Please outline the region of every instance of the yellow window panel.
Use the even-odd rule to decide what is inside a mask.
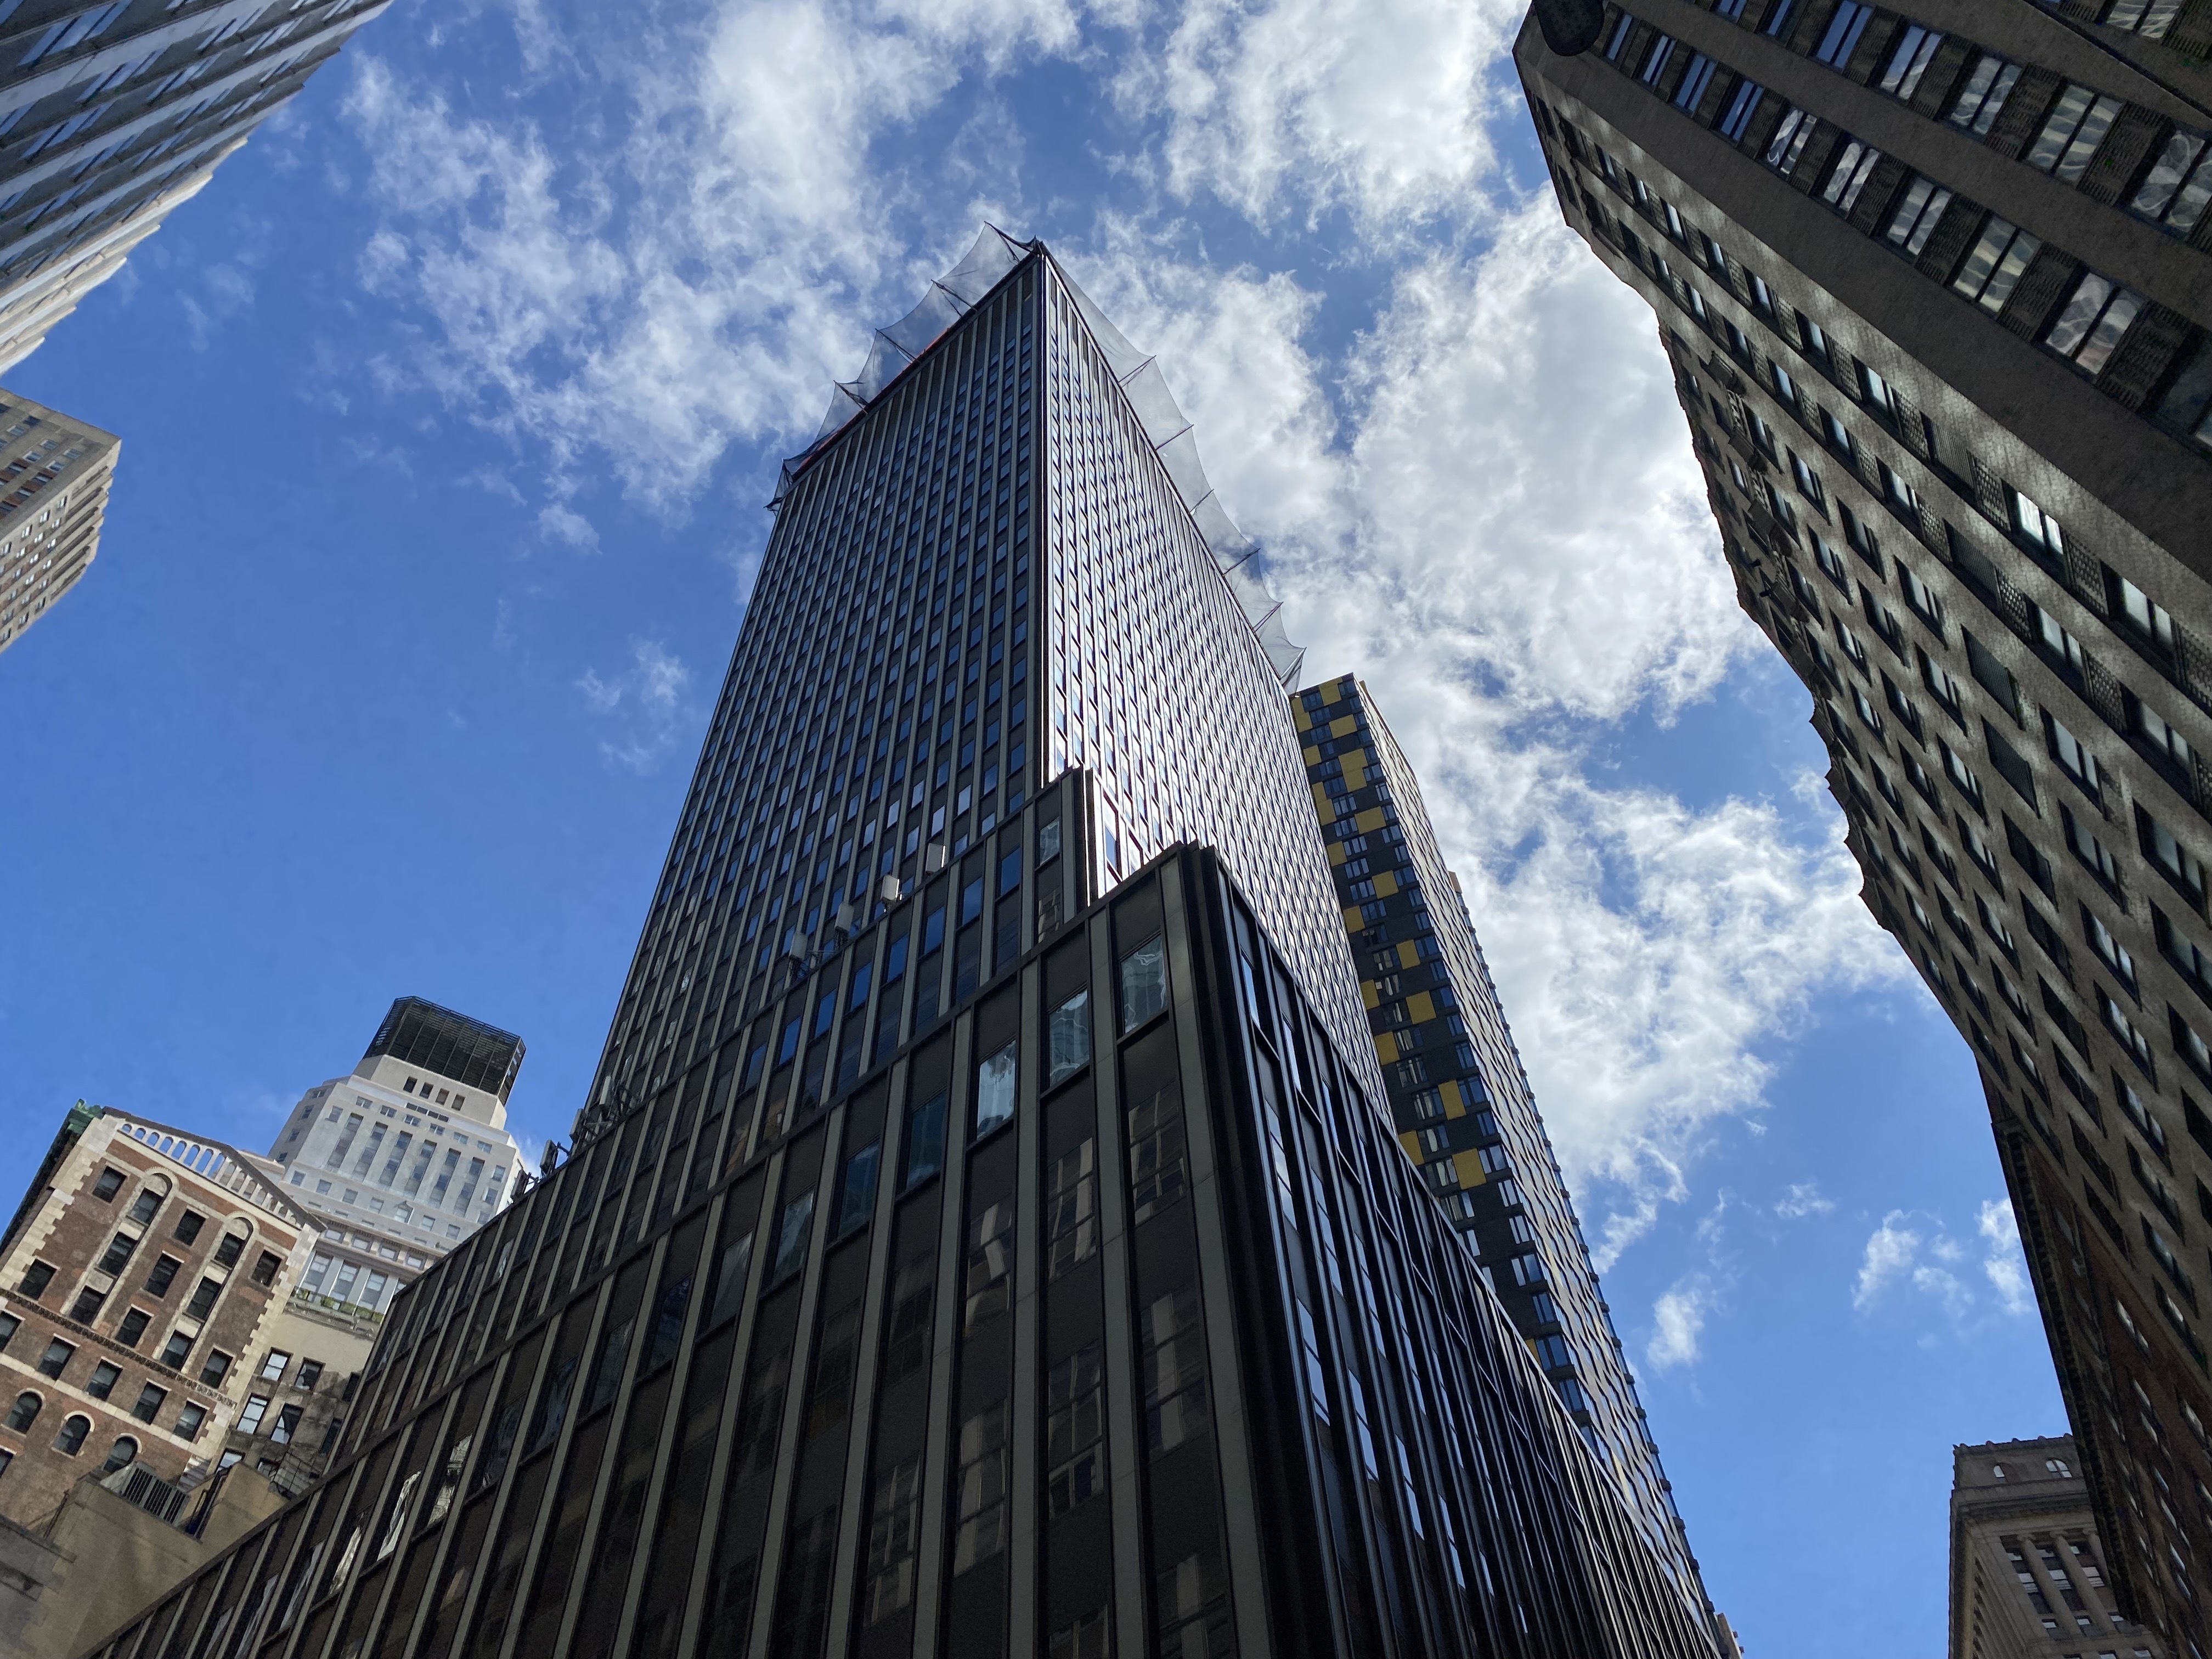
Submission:
[[[1312,723],[1310,717],[1302,703],[1293,703],[1294,721],[1297,730],[1302,732],[1310,729]]]
[[[1407,999],[1408,1012],[1411,1018],[1416,1024],[1428,1021],[1435,1018],[1436,1012],[1431,994],[1425,992],[1413,994]]]
[[[1340,701],[1342,694],[1336,682],[1329,682],[1322,687],[1322,696],[1324,703],[1332,703]]]
[[[1418,1132],[1408,1131],[1401,1133],[1398,1138],[1407,1156],[1418,1164],[1421,1157]]]
[[[1345,842],[1332,842],[1328,848],[1328,857],[1333,865],[1340,865],[1345,862],[1348,855]]]
[[[1325,817],[1328,798],[1328,794],[1324,783],[1318,781],[1312,784],[1312,791],[1317,809],[1321,810]]]
[[[1348,757],[1344,760],[1343,778],[1348,790],[1356,791],[1366,787],[1367,778],[1364,771],[1357,758]]]
[[[1362,927],[1363,924],[1359,911],[1357,907],[1346,907],[1344,911],[1345,925],[1348,932],[1357,932]]]
[[[1447,1118],[1466,1115],[1468,1107],[1456,1080],[1448,1080],[1440,1085],[1440,1097],[1443,1103]]]
[[[1332,721],[1329,730],[1332,736],[1339,738],[1354,733],[1358,726],[1356,716],[1347,715]]]
[[[1376,874],[1374,878],[1376,894],[1379,898],[1395,894],[1399,890],[1397,880],[1394,872],[1385,871]]]
[[[1362,993],[1365,1006],[1370,1010],[1379,1006],[1379,993],[1376,984],[1371,981],[1364,981],[1362,984]]]
[[[1454,1153],[1452,1162],[1462,1188],[1473,1188],[1484,1184],[1486,1177],[1480,1163],[1479,1152],[1474,1149]]]
[[[1394,1033],[1383,1032],[1376,1035],[1375,1040],[1379,1060],[1385,1064],[1394,1063],[1399,1057],[1398,1047]]]
[[[1310,767],[1319,763],[1322,758],[1318,748],[1308,746],[1302,750],[1303,756],[1306,764]]]
[[[1409,969],[1417,966],[1419,959],[1418,944],[1413,940],[1400,943],[1396,948],[1399,961],[1401,967]]]
[[[1358,830],[1364,833],[1374,831],[1383,827],[1386,817],[1385,810],[1380,807],[1373,807],[1359,812],[1355,821]]]

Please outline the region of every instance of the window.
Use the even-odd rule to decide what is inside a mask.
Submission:
[[[1872,8],[1856,0],[1841,0],[1814,53],[1817,60],[1832,68],[1843,69],[1848,63],[1872,15]]]
[[[1646,85],[1655,84],[1671,60],[1676,44],[1672,37],[1662,34],[1654,40],[1647,52],[1638,77]]]
[[[810,1191],[786,1204],[779,1228],[776,1250],[768,1275],[771,1285],[781,1283],[797,1273],[804,1265],[808,1249],[811,1222],[816,1195]]]
[[[974,1136],[979,1139],[1011,1121],[1015,1112],[1017,1085],[1017,1044],[1011,1042],[995,1054],[984,1060],[978,1066]]]
[[[104,1476],[136,1462],[139,1443],[132,1437],[122,1436],[114,1441],[101,1472]]]
[[[1077,991],[1048,1015],[1048,1087],[1055,1086],[1086,1066],[1090,1060],[1090,1025],[1087,988]]]
[[[2046,709],[2043,712],[2049,751],[2063,770],[2094,799],[2100,793],[2100,773],[2094,754],[2084,747],[2069,730]]]
[[[1717,125],[1717,130],[1732,143],[1741,143],[1764,96],[1764,88],[1758,83],[1746,80],[1739,82]]]
[[[271,1252],[264,1251],[259,1254],[251,1276],[252,1282],[256,1285],[264,1287],[271,1285],[282,1265],[282,1259]]]
[[[1164,936],[1158,936],[1135,948],[1121,960],[1121,1034],[1128,1036],[1164,1010],[1167,1000],[1167,964]]]
[[[1952,192],[1921,174],[1915,173],[1893,212],[1885,234],[1887,242],[1916,258],[1923,251],[1952,199]]]
[[[143,1310],[133,1309],[126,1313],[119,1323],[117,1334],[118,1341],[127,1347],[137,1347],[150,1322],[149,1315]]]
[[[867,1225],[872,1215],[882,1144],[874,1140],[848,1156],[840,1178],[840,1197],[835,1231],[836,1237],[842,1237]]]
[[[257,1375],[257,1380],[271,1383],[280,1382],[290,1362],[291,1357],[288,1352],[271,1349]]]
[[[55,1269],[50,1264],[34,1261],[26,1271],[19,1286],[21,1293],[34,1300],[41,1297],[54,1276]]]
[[[902,1188],[908,1190],[940,1172],[943,1164],[946,1094],[941,1090],[926,1099],[909,1103],[902,1155],[905,1167]]]
[[[2039,136],[2021,159],[2069,183],[2078,183],[2124,105],[2120,99],[2099,94],[2081,83],[2069,83],[2064,87],[2047,115]]]
[[[51,1340],[36,1368],[47,1377],[59,1379],[76,1350],[74,1345],[57,1338]]]
[[[2177,131],[2170,139],[2138,188],[2130,204],[2135,211],[2151,218],[2178,234],[2185,235],[2193,231],[2212,195],[2212,149],[2203,136]]]
[[[220,1387],[233,1364],[231,1356],[218,1351],[210,1351],[200,1371],[200,1382],[210,1387]]]
[[[1701,53],[1695,53],[1676,91],[1673,101],[1675,106],[1683,110],[1694,112],[1704,97],[1715,72],[1716,66],[1713,60]]]
[[[2084,905],[2081,911],[2086,939],[2097,955],[2131,993],[2136,988],[2136,976],[2132,956],[2111,932],[2103,921]]]
[[[180,1215],[173,1233],[173,1238],[188,1246],[196,1241],[204,1224],[205,1217],[198,1212],[187,1209]]]
[[[40,1413],[43,1401],[36,1393],[25,1392],[20,1395],[4,1420],[4,1426],[10,1431],[20,1433],[27,1431]]]
[[[1907,101],[1913,97],[1935,54],[1944,39],[1942,34],[1909,22],[1899,34],[1878,83],[1880,90]]]
[[[1951,284],[1956,291],[1993,314],[2002,311],[2025,270],[2040,249],[2040,240],[1993,214],[1985,220],[1978,240]]]
[[[95,1368],[86,1385],[86,1392],[92,1398],[104,1401],[109,1398],[114,1385],[121,1377],[121,1369],[112,1362],[103,1360]]]
[[[261,1395],[251,1395],[241,1411],[235,1426],[236,1432],[249,1437],[258,1433],[270,1403],[270,1397]]]
[[[2021,72],[2021,67],[1992,52],[1978,52],[1946,118],[1952,125],[1984,137],[1989,133]]]
[[[1793,106],[1786,112],[1764,155],[1765,163],[1786,177],[1792,174],[1818,123],[1816,119],[1803,110]]]
[[[101,1202],[112,1202],[125,1183],[125,1178],[122,1171],[111,1166],[105,1168],[94,1184],[91,1193],[94,1198]]]
[[[1102,1347],[1093,1343],[1052,1367],[1047,1377],[1047,1495],[1048,1513],[1056,1516],[1068,1511],[1104,1489]]]
[[[132,1409],[132,1416],[142,1421],[150,1423],[154,1421],[167,1397],[167,1390],[150,1382],[144,1386]]]
[[[324,1369],[323,1362],[313,1359],[301,1360],[300,1368],[294,1379],[293,1387],[300,1391],[312,1391],[317,1385]]]
[[[2154,1065],[2150,1044],[2108,993],[2100,985],[2094,990],[2100,1014],[2107,1028],[2128,1051],[2137,1065],[2148,1074],[2152,1073]]]
[[[126,1217],[129,1221],[141,1226],[148,1224],[159,1210],[166,1194],[160,1188],[149,1186],[141,1191]]]
[[[2201,861],[2176,839],[2169,830],[2138,805],[2136,810],[2141,848],[2172,884],[2202,909],[2205,894],[2204,873]]]
[[[1871,174],[1882,158],[1881,151],[1851,138],[1844,144],[1822,190],[1822,198],[1840,213],[1851,213]]]
[[[227,1267],[234,1265],[240,1258],[248,1237],[246,1233],[227,1233],[214,1252],[213,1260],[216,1265]]]
[[[1982,808],[1984,797],[1982,786],[1973,769],[1947,745],[1940,745],[1945,772],[1953,783],[1979,811]]]
[[[174,1432],[188,1441],[197,1440],[207,1415],[205,1408],[197,1404],[187,1403],[180,1408],[175,1421]]]
[[[966,1419],[961,1426],[955,1484],[955,1534],[952,1571],[957,1575],[1000,1553],[1006,1542],[1006,1407],[1002,1401]]]
[[[2133,582],[2107,568],[2106,574],[2109,608],[2123,620],[2139,643],[2150,647],[2155,654],[2169,658],[2177,647],[2174,623],[2167,609],[2149,599],[2146,592]]]
[[[54,1443],[56,1450],[65,1455],[73,1457],[78,1454],[90,1431],[90,1419],[80,1414],[73,1414],[66,1419]]]
[[[2141,297],[2090,271],[2083,275],[2068,303],[2045,337],[2045,343],[2093,376],[2103,369],[2144,304]]]

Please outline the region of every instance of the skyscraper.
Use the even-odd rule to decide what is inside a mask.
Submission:
[[[1159,453],[1144,374],[1047,252],[992,234],[903,325],[787,477],[761,578],[570,1161],[407,1290],[387,1320],[325,1485],[101,1650],[145,1659],[177,1640],[297,1656],[694,1656],[1468,1653],[1711,1656],[1716,1638],[1702,1598],[1665,1570],[1443,1215],[1396,1148],[1279,679],[1296,667],[1254,582],[1224,575],[1188,451]]]
[[[1416,777],[1367,688],[1349,675],[1303,690],[1293,708],[1363,994],[1399,1140],[1428,1188],[1481,1260],[1491,1286],[1621,1493],[1654,1550],[1690,1595],[1698,1595],[1697,1569],[1569,1194],[1455,878],[1443,865]]]
[[[21,361],[91,288],[108,278],[174,207],[197,192],[227,157],[388,0],[22,0],[0,7],[0,369]]]
[[[120,442],[116,437],[17,395],[0,391],[0,652],[3,652],[80,577],[95,556]]]
[[[380,1321],[397,1292],[494,1214],[513,1189],[521,1166],[520,1151],[506,1127],[506,1103],[526,1051],[520,1037],[419,998],[396,999],[353,1073],[322,1083],[303,1093],[262,1163],[290,1199],[314,1217],[323,1230],[297,1294],[317,1306],[364,1321]]]
[[[1654,306],[1741,602],[1808,687],[1869,909],[1896,936],[1974,1050],[2119,1601],[2185,1655],[2205,1652],[2212,1419],[2203,1296],[2212,1285],[2212,946],[2203,861],[2212,846],[2212,682],[2205,675],[2212,489],[2207,245],[2212,235],[2211,10],[2200,0],[2080,0],[2053,7],[1928,0],[1907,16],[1849,0],[1636,0],[1597,19],[1594,51],[1562,56],[1525,27],[1516,52],[1563,212],[1607,265]]]
[[[2099,1538],[2070,1437],[1956,1446],[1950,1520],[1949,1659],[2171,1659],[2163,1644],[2117,1608],[2103,1564],[2109,1552]]]

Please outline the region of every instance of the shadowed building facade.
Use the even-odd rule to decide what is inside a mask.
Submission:
[[[1658,1553],[1687,1595],[1698,1595],[1697,1568],[1573,1206],[1455,875],[1443,864],[1415,775],[1367,687],[1349,675],[1304,690],[1292,706],[1398,1139],[1427,1188],[1480,1258],[1491,1286]]]
[[[2118,1600],[2184,1656],[2212,1650],[2203,1602],[2212,1567],[2212,939],[2203,860],[2211,855],[2212,398],[2212,10],[2201,1],[2071,0],[2057,7],[1929,0],[1901,13],[1849,0],[1642,0],[1607,8],[1592,51],[1562,58],[1525,27],[1516,52],[1562,210],[1606,264],[1654,307],[1740,601],[1808,686],[1869,909],[1899,942],[1974,1051]]]
[[[1391,1134],[1375,1054],[1281,684],[1297,669],[1150,361],[1129,350],[1043,250],[991,234],[878,348],[785,479],[761,577],[570,1160],[419,1278],[392,1308],[326,1482],[99,1650],[112,1659],[191,1651],[389,1659],[884,1655],[1551,1654],[1711,1656],[1717,1643],[1702,1597],[1668,1574]]]

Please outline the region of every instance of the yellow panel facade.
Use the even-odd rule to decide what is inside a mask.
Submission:
[[[1412,994],[1407,1000],[1410,1018],[1417,1024],[1434,1019],[1436,1013],[1432,995],[1426,991]]]
[[[1418,944],[1414,941],[1409,940],[1400,943],[1395,948],[1401,966],[1410,969],[1417,965],[1419,960]]]
[[[1384,809],[1378,807],[1364,810],[1357,815],[1355,821],[1359,832],[1365,833],[1379,830],[1383,827],[1386,817]]]
[[[1421,1159],[1418,1133],[1412,1130],[1400,1133],[1398,1138],[1408,1158],[1417,1163]]]
[[[1377,897],[1387,897],[1395,894],[1399,890],[1399,885],[1395,872],[1384,871],[1377,873],[1374,878],[1375,890]]]
[[[1479,1151],[1469,1150],[1454,1154],[1452,1162],[1461,1186],[1465,1188],[1484,1185],[1486,1176],[1481,1165]]]
[[[1455,1118],[1465,1115],[1469,1108],[1457,1080],[1447,1080],[1440,1087],[1440,1097],[1443,1100],[1447,1118]]]
[[[1372,1010],[1379,1005],[1379,992],[1376,982],[1371,981],[1362,981],[1363,999],[1368,1009]]]
[[[1394,1063],[1399,1058],[1399,1050],[1395,1034],[1387,1031],[1376,1035],[1375,1041],[1379,1059],[1385,1064]]]
[[[1328,856],[1332,864],[1340,865],[1346,861],[1347,856],[1345,843],[1340,842],[1330,843],[1328,848]]]

